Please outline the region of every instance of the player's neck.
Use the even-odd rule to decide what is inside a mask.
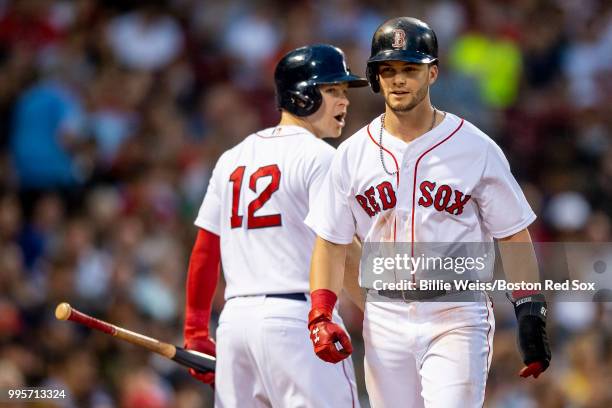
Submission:
[[[438,110],[434,109],[428,98],[408,112],[398,112],[392,111],[387,105],[384,119],[385,131],[405,142],[410,142],[428,132],[442,121],[443,117]]]
[[[277,126],[298,126],[303,128],[315,135],[316,137],[320,137],[316,133],[314,128],[311,123],[301,118],[283,111],[281,115],[281,119]]]

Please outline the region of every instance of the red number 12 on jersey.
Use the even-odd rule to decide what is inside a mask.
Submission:
[[[277,165],[275,164],[261,167],[250,176],[249,183],[249,188],[256,193],[256,185],[258,178],[270,176],[270,184],[260,193],[258,197],[251,201],[248,206],[248,214],[247,229],[273,227],[282,225],[281,214],[277,214],[261,216],[256,216],[255,212],[262,208],[266,202],[270,199],[273,193],[278,190],[280,182],[281,172]],[[238,166],[231,174],[229,180],[233,185],[232,192],[232,213],[230,221],[232,228],[237,228],[242,226],[242,216],[238,214],[238,210],[240,198],[240,192],[245,171],[245,166]]]

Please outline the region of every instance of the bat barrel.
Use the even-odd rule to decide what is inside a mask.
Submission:
[[[56,318],[60,320],[70,320],[84,325],[92,329],[101,331],[107,334],[116,335],[117,329],[116,327],[108,323],[92,317],[73,308],[67,302],[62,302],[56,307],[55,314]]]
[[[207,371],[215,369],[215,358],[207,355],[189,350],[185,350],[168,343],[160,342],[159,340],[122,328],[92,317],[73,308],[68,303],[64,302],[56,306],[55,315],[58,320],[69,320],[86,326],[92,329],[100,331],[135,345],[140,346],[173,360],[180,364],[193,368],[199,371]]]

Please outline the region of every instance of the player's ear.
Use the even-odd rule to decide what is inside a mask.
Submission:
[[[428,69],[429,73],[429,84],[432,85],[437,80],[438,72],[438,65],[435,63],[431,64],[430,63]]]

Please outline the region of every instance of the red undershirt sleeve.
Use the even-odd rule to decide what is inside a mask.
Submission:
[[[197,237],[190,257],[186,288],[186,311],[184,327],[184,341],[195,338],[209,337],[209,323],[213,297],[215,293],[220,273],[220,241],[219,236],[204,229],[199,229]]]

